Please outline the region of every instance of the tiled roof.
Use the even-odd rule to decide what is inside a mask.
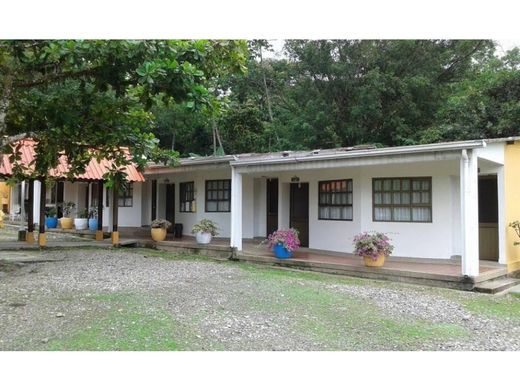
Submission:
[[[77,174],[73,177],[77,180],[95,181],[103,179],[103,175],[109,171],[110,161],[104,159],[99,162],[93,157],[86,168],[85,173],[81,174]],[[36,141],[29,139],[23,139],[14,145],[21,145],[19,150],[21,155],[19,163],[29,171],[32,170],[31,165],[34,159],[35,152],[34,148]],[[55,178],[61,178],[66,179],[66,175],[69,169],[66,156],[60,156],[57,168],[49,170],[49,176]],[[129,163],[124,169],[127,175],[128,180],[134,182],[144,182],[144,177],[137,169],[136,164]],[[13,175],[13,165],[9,160],[10,155],[3,154],[0,163],[0,175],[9,176]],[[128,148],[124,151],[129,156]]]

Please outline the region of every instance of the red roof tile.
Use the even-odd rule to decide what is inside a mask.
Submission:
[[[94,181],[103,179],[103,175],[109,171],[110,161],[104,159],[99,162],[93,157],[86,168],[85,173],[81,174],[77,174],[74,176],[76,180],[83,180]],[[35,152],[34,148],[36,141],[29,139],[24,139],[14,144],[13,149],[20,144],[20,164],[26,168],[29,173],[32,169],[31,164],[34,159]],[[55,178],[61,178],[66,179],[66,174],[69,170],[66,156],[61,156],[57,168],[49,170],[49,176]],[[138,171],[136,165],[132,163],[127,165],[124,169],[127,175],[127,180],[134,182],[143,182],[144,178],[141,172]],[[0,161],[0,175],[9,176],[13,175],[13,165],[9,160],[10,155],[2,154]],[[125,153],[130,154],[126,148]]]

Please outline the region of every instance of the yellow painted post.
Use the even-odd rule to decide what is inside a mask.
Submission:
[[[520,220],[520,141],[515,141],[512,143],[507,143],[505,146],[504,175],[505,199],[506,251],[506,256],[508,272],[512,272],[520,269],[520,245],[514,245],[515,242],[520,241],[520,239],[512,228],[507,225],[516,220]]]
[[[112,245],[116,245],[115,246],[119,244],[119,232],[117,231],[113,231],[111,234],[111,239]]]
[[[119,243],[118,219],[118,202],[119,184],[120,183],[116,182],[113,188],[112,193],[112,225],[113,223],[111,237],[112,245],[117,246]]]
[[[29,244],[33,244],[35,241],[34,237],[34,233],[32,230],[31,232],[27,231],[26,234],[26,242]]]

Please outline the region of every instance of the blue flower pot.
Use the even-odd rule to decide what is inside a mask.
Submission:
[[[88,227],[90,231],[95,232],[97,230],[98,226],[98,222],[97,218],[89,218],[88,223]]]
[[[278,259],[286,259],[291,257],[292,256],[292,252],[287,250],[282,244],[278,243],[273,247],[273,252]]]
[[[45,224],[47,228],[57,228],[58,222],[58,218],[56,217],[46,217],[45,220]]]

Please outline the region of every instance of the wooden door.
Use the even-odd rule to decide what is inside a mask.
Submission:
[[[168,230],[169,234],[174,232],[175,215],[175,184],[166,184],[166,191],[165,204],[166,202],[165,215],[166,219],[172,224]]]
[[[63,213],[62,204],[64,201],[64,182],[62,181],[58,181],[57,184],[56,204],[58,205],[57,208],[57,215],[58,219],[63,217]]]
[[[308,183],[291,183],[290,192],[290,227],[299,230],[299,237],[302,247],[308,247],[309,243],[309,187]]]
[[[157,180],[152,180],[151,185],[151,219],[152,221],[156,219],[157,217]]]
[[[267,187],[266,202],[267,204],[266,209],[267,218],[266,229],[266,234],[267,236],[278,229],[278,179],[267,179]]]
[[[499,256],[498,241],[498,201],[497,176],[483,176],[479,177],[478,188],[479,216],[479,258],[482,260],[492,260],[497,261]]]

